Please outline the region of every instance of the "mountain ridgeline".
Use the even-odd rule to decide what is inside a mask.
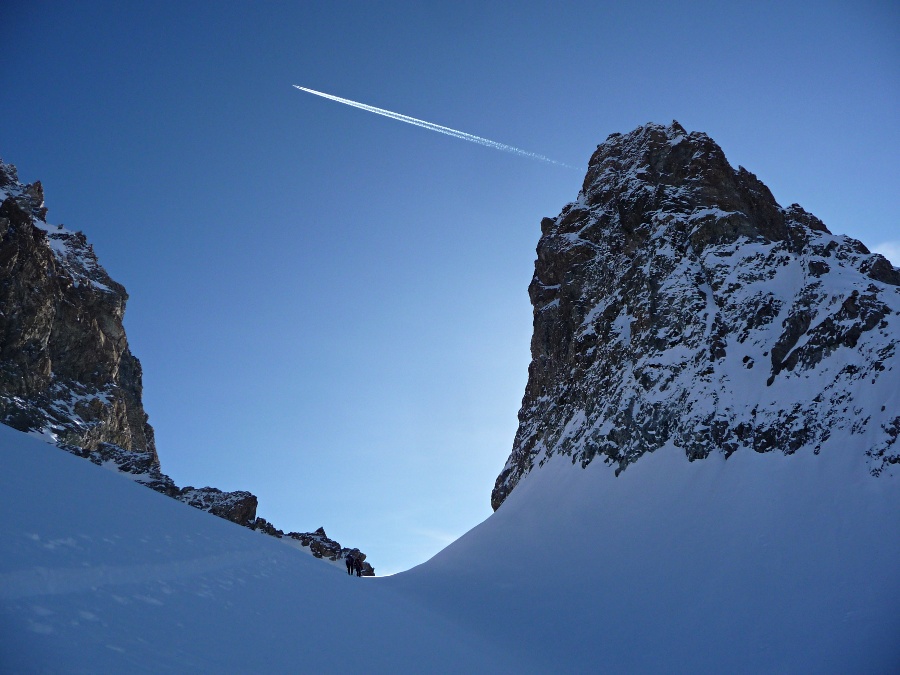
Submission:
[[[621,471],[648,452],[673,444],[693,460],[746,448],[759,452],[858,453],[873,475],[883,474],[900,461],[900,361],[900,270],[853,238],[832,235],[822,222],[796,204],[781,208],[765,185],[743,167],[733,170],[718,145],[704,133],[688,133],[675,121],[669,126],[647,124],[627,134],[613,134],[593,153],[579,197],[555,218],[543,218],[533,279],[528,289],[535,316],[529,375],[512,452],[495,485],[491,500],[495,511],[523,477],[553,455],[564,454],[584,466],[597,459]]]
[[[14,166],[0,161],[0,423],[34,434],[94,463],[111,466],[137,482],[197,508],[266,534],[294,539],[316,556],[338,562],[351,551],[363,559],[366,555],[329,539],[322,528],[313,533],[283,532],[256,515],[258,500],[247,491],[224,492],[212,487],[179,487],[161,470],[152,428],[142,404],[142,371],[140,362],[130,351],[122,322],[129,294],[104,271],[84,234],[47,223],[42,183],[21,184]],[[364,561],[364,574],[374,575],[374,569]]]

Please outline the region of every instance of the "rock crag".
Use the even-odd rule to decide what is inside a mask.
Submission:
[[[563,454],[584,466],[597,458],[621,471],[644,454],[671,443],[693,460],[745,448],[760,452],[857,452],[876,476],[900,461],[900,391],[897,386],[900,333],[900,270],[853,238],[832,235],[822,222],[796,204],[781,208],[767,187],[745,168],[732,169],[718,145],[704,133],[688,133],[675,121],[668,127],[651,123],[626,134],[613,134],[593,153],[579,197],[555,218],[543,218],[533,279],[528,289],[535,313],[531,365],[512,452],[492,491],[492,507],[497,509],[521,478],[552,455]]]
[[[0,161],[0,423],[40,437],[95,464],[113,468],[137,482],[190,505],[249,528],[280,537],[284,534],[257,515],[257,497],[246,491],[225,492],[215,488],[178,487],[171,478],[162,472],[152,429],[142,403],[142,371],[140,362],[130,351],[123,324],[128,295],[123,287],[109,277],[83,233],[47,223],[42,183],[20,184],[15,166]],[[327,552],[347,550],[319,533],[289,533],[320,558]]]
[[[141,403],[141,365],[129,350],[122,322],[128,296],[123,287],[108,277],[82,233],[47,224],[41,182],[25,185],[19,184],[14,167],[0,162],[0,331],[0,421],[21,430],[39,431],[60,442],[94,452],[107,444],[145,455],[147,467],[159,467],[152,430]]]

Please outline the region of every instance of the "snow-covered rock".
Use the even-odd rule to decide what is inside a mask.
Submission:
[[[546,219],[531,295],[536,304],[534,354],[516,448],[494,493],[497,512],[423,565],[391,577],[358,581],[268,538],[198,513],[0,425],[0,489],[18,515],[0,520],[0,670],[12,672],[316,672],[320,671],[522,673],[804,673],[895,672],[900,661],[900,575],[900,482],[891,475],[896,451],[890,428],[898,410],[896,379],[897,271],[852,240],[833,236],[797,206],[782,210],[749,172],[733,172],[708,137],[652,125],[607,141],[594,158],[580,199],[555,220]],[[340,561],[323,531],[284,539]],[[284,534],[257,518],[258,529]],[[185,487],[201,503],[208,495]]]
[[[871,254],[859,241],[830,234],[822,223],[796,205],[782,209],[762,183],[744,169],[732,170],[716,143],[675,123],[612,136],[594,154],[579,198],[554,219],[544,219],[530,295],[534,306],[532,361],[513,452],[491,495],[496,513],[424,564],[384,582],[527,660],[534,672],[693,673],[806,673],[895,672],[900,664],[900,579],[894,571],[900,551],[900,443],[900,361],[900,274],[883,257]]]
[[[744,168],[732,169],[719,147],[705,133],[688,133],[676,122],[668,127],[650,123],[626,135],[612,134],[593,154],[581,192],[555,219],[544,218],[530,294],[534,309],[532,360],[512,453],[496,483],[491,502],[496,510],[525,475],[558,453],[585,467],[596,458],[621,470],[647,453],[672,443],[692,459],[750,449],[759,452],[855,453],[876,476],[900,461],[900,388],[896,382],[900,369],[900,271],[855,239],[831,234],[823,223],[797,205],[781,208],[765,185]]]
[[[343,547],[336,541],[328,537],[323,527],[319,527],[315,532],[309,533],[290,532],[283,535],[301,547],[308,547],[310,552],[314,557],[332,562],[342,569],[346,569],[346,558],[351,555],[360,561],[362,568],[361,572],[362,576],[374,576],[374,569],[370,563],[366,561],[367,555],[356,548]]]

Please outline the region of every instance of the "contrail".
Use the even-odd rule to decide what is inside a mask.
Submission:
[[[577,169],[571,166],[539,154],[534,153],[478,136],[401,114],[343,98],[299,86],[293,85],[297,89],[358,108],[450,136],[482,145],[487,147],[504,151],[572,169]]]

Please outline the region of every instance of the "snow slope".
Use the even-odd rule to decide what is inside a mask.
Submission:
[[[681,449],[667,447],[646,456],[615,478],[614,468],[597,462],[583,469],[559,455],[526,476],[492,516],[423,565],[384,581],[506,648],[525,654],[534,670],[546,672],[769,673],[900,673],[900,480],[871,477],[855,452],[826,455],[737,452],[726,460],[720,455],[689,463]]]
[[[516,659],[373,579],[357,579],[279,541],[189,507],[0,424],[0,483],[6,506],[0,524],[0,673],[256,672],[455,672],[518,669]]]
[[[737,452],[727,460],[718,455],[691,463],[674,447],[655,451],[616,478],[612,468],[596,462],[583,470],[558,456],[527,476],[494,515],[425,564],[392,578],[355,579],[273,539],[200,512],[9,428],[0,425],[0,485],[8,507],[0,525],[0,672],[305,672],[355,670],[385,672],[896,672],[900,663],[900,576],[900,481],[870,476],[857,456]]]

